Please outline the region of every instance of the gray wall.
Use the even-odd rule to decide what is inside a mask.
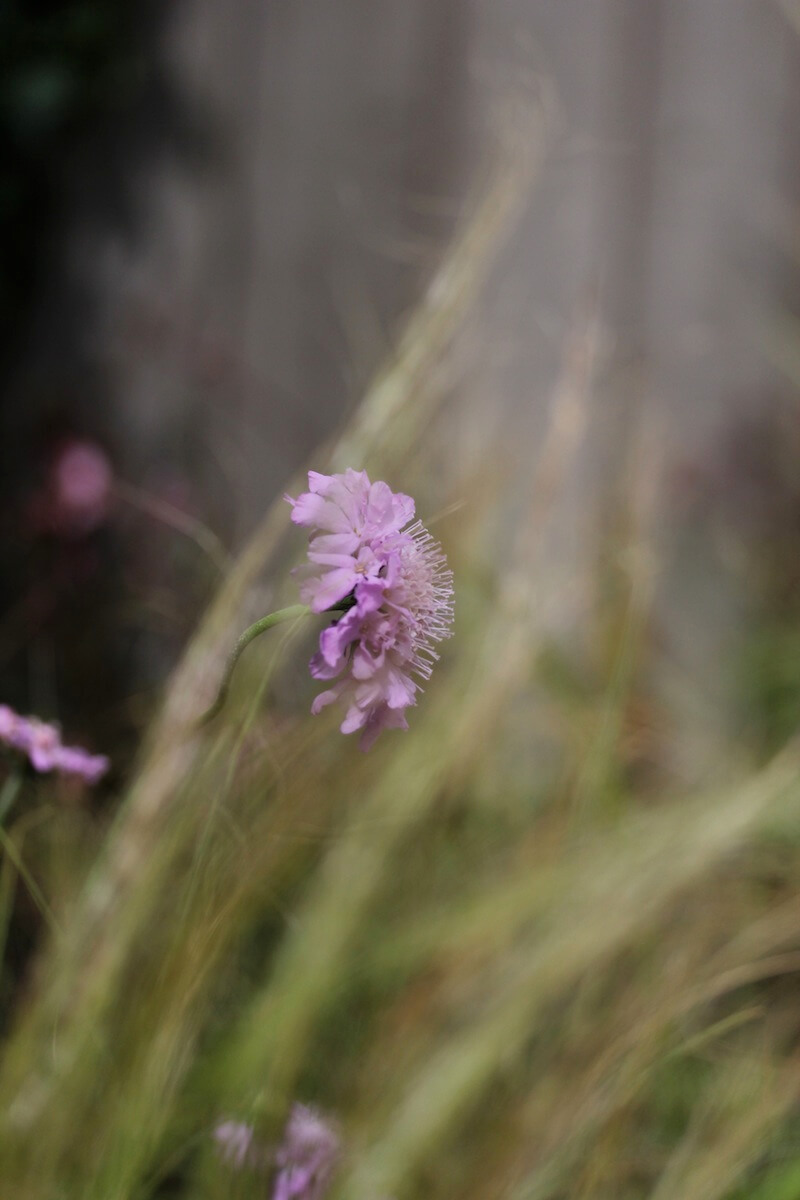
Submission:
[[[444,251],[474,178],[484,169],[498,104],[516,90],[552,89],[558,113],[550,146],[519,228],[503,252],[487,289],[453,420],[460,427],[459,454],[474,455],[494,436],[516,463],[534,462],[574,315],[595,296],[602,328],[602,351],[586,441],[556,522],[554,567],[566,580],[581,579],[614,516],[618,482],[636,469],[642,443],[652,458],[638,466],[657,502],[648,519],[665,562],[654,616],[676,675],[713,676],[742,608],[691,495],[692,472],[712,470],[730,429],[745,417],[761,420],[780,410],[786,388],[764,345],[764,330],[794,289],[793,169],[798,108],[797,38],[777,4],[760,0],[231,0],[192,0],[177,8],[166,48],[181,89],[210,123],[213,150],[200,170],[168,161],[141,191],[146,233],[134,250],[106,241],[91,258],[106,310],[113,392],[127,436],[132,469],[179,443],[244,533],[293,468],[344,418],[394,339],[407,310]],[[560,598],[555,617],[567,627],[581,616],[577,584],[572,608]]]
[[[778,7],[760,0],[283,0],[194,0],[177,7],[166,47],[184,96],[200,105],[212,132],[212,151],[200,170],[169,160],[141,191],[145,233],[134,249],[106,243],[95,257],[107,303],[107,333],[118,357],[116,383],[133,444],[143,451],[190,417],[216,447],[223,476],[245,509],[260,508],[288,468],[341,419],[395,335],[399,322],[445,245],[469,184],[486,152],[493,103],[521,77],[548,77],[560,101],[560,125],[522,225],[495,283],[486,328],[512,352],[489,404],[530,405],[530,395],[544,392],[577,303],[593,288],[614,341],[612,369],[645,365],[651,394],[669,414],[669,434],[684,448],[715,435],[718,423],[759,395],[768,373],[753,314],[779,300],[785,277],[771,224],[787,186],[793,146],[795,42]]]

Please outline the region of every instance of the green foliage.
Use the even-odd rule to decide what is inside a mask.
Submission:
[[[742,659],[742,690],[748,701],[748,717],[757,730],[761,744],[772,750],[787,740],[800,726],[800,629],[794,622],[790,625],[776,622],[753,632],[745,647]]]

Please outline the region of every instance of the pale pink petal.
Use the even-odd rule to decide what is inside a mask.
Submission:
[[[318,528],[331,533],[353,533],[352,523],[338,505],[311,493],[303,493],[293,503],[291,518],[295,524]]]
[[[327,495],[329,489],[334,483],[334,476],[324,474],[313,471],[309,471],[307,475],[309,491],[323,496]]]
[[[355,699],[360,708],[366,709],[383,701],[384,682],[381,676],[375,674],[363,681],[357,681],[355,689]]]
[[[410,496],[400,493],[396,493],[393,498],[394,514],[394,524],[397,529],[402,529],[413,519],[415,512],[415,504],[413,500]]]
[[[358,585],[356,597],[356,604],[359,617],[364,617],[377,611],[383,603],[386,586],[385,579],[375,577],[373,578],[364,578]]]
[[[312,542],[308,552],[308,557],[311,562],[320,566],[341,567],[354,570],[354,561],[352,555],[345,553],[331,553],[321,552],[314,548],[314,542]]]
[[[362,728],[368,719],[368,710],[364,709],[355,704],[348,709],[345,717],[340,726],[340,732],[344,734],[349,734]]]
[[[325,707],[339,699],[339,697],[345,685],[346,684],[342,683],[329,690],[319,694],[312,703],[311,710],[312,715],[318,715],[322,710]]]
[[[383,665],[385,657],[385,652],[381,650],[374,656],[368,652],[362,644],[357,647],[352,658],[351,669],[354,679],[361,681],[371,678]]]
[[[371,485],[368,497],[366,511],[366,517],[372,529],[376,532],[387,532],[392,523],[394,512],[392,491],[384,481],[377,481]]]
[[[359,635],[359,620],[356,609],[352,609],[338,621],[321,632],[320,639],[320,652],[326,663],[332,667],[336,666],[340,669],[346,649]]]
[[[353,532],[346,533],[322,534],[313,536],[309,543],[309,550],[320,553],[344,554],[354,556],[358,553],[361,546],[361,538]]]
[[[414,696],[417,689],[413,681],[407,676],[398,670],[390,669],[387,673],[387,681],[385,693],[387,705],[392,709],[399,709],[415,704]]]
[[[410,497],[403,494],[394,494],[384,481],[376,481],[370,490],[366,515],[368,526],[373,536],[382,536],[397,532],[412,519],[414,512],[414,502]]]
[[[351,468],[347,468],[343,476],[338,477],[342,484],[357,503],[363,512],[367,502],[371,485],[367,471],[356,471]]]
[[[346,472],[344,476],[336,475],[325,477],[321,476],[314,480],[315,487],[311,489],[316,492],[318,486],[320,495],[324,495],[325,499],[337,505],[345,515],[351,527],[356,528],[362,524],[364,511],[369,488],[369,483],[365,473]],[[308,479],[311,484],[311,472]]]
[[[319,650],[311,657],[309,664],[309,670],[312,677],[318,680],[325,681],[335,678],[343,670],[344,662],[331,666],[325,659]]]
[[[301,599],[311,607],[312,611],[319,613],[323,612],[346,597],[354,588],[357,578],[352,568],[336,568],[315,579],[307,580],[301,587]]]
[[[364,752],[368,752],[381,732],[385,729],[397,728],[403,730],[408,730],[408,725],[402,711],[388,708],[384,705],[372,710],[368,720],[365,724],[359,742],[359,747]]]

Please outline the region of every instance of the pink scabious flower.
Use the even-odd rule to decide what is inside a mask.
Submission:
[[[35,717],[22,717],[8,706],[0,703],[0,743],[24,754],[37,772],[46,773],[53,771],[82,778],[86,783],[95,784],[107,771],[110,764],[107,756],[91,754],[81,748],[66,746],[62,743],[59,730],[53,725],[44,722]]]
[[[328,1189],[340,1154],[340,1139],[330,1124],[322,1116],[306,1105],[295,1103],[292,1108],[284,1134],[283,1142],[274,1158],[279,1169],[274,1182],[272,1200],[322,1200]]]
[[[329,1121],[310,1107],[297,1103],[292,1106],[281,1143],[275,1150],[269,1151],[256,1140],[254,1128],[248,1124],[228,1119],[216,1126],[213,1135],[223,1161],[238,1171],[246,1167],[262,1170],[272,1166],[276,1169],[271,1200],[324,1200],[341,1152],[340,1138]]]
[[[371,483],[365,471],[350,470],[330,476],[308,472],[309,491],[290,501],[293,522],[311,529],[307,564],[298,569],[301,599],[317,614],[337,608],[345,613],[321,633],[319,649],[310,662],[311,675],[320,680],[337,680],[333,687],[317,696],[311,708],[313,713],[340,699],[347,708],[340,730],[345,734],[361,730],[360,746],[367,751],[384,728],[408,728],[403,710],[415,704],[419,678],[427,679],[438,656],[434,644],[449,636],[453,615],[452,576],[440,547],[419,521],[414,522],[414,501],[407,495],[392,492],[386,482]]]

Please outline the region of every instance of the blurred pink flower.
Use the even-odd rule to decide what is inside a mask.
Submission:
[[[409,496],[393,493],[385,482],[371,483],[366,472],[349,471],[332,477],[309,472],[309,492],[288,500],[293,506],[292,521],[311,529],[307,564],[298,571],[301,578],[301,598],[317,613],[339,605],[346,609],[344,615],[321,633],[319,650],[310,661],[311,675],[322,680],[338,679],[334,686],[317,697],[312,706],[312,713],[339,699],[347,706],[341,732],[361,731],[360,747],[367,751],[383,728],[408,728],[403,710],[415,704],[419,686],[414,677],[427,679],[438,656],[434,645],[450,635],[453,615],[452,576],[440,547],[418,520],[412,524],[414,504]]]
[[[256,1141],[253,1125],[228,1119],[217,1126],[213,1135],[223,1161],[238,1171],[246,1167],[262,1171],[272,1166],[276,1167],[271,1200],[323,1200],[329,1190],[342,1150],[340,1137],[331,1121],[309,1106],[295,1102],[291,1109],[278,1150],[270,1151]]]
[[[308,1106],[298,1103],[293,1106],[284,1133],[284,1140],[275,1157],[279,1170],[275,1178],[272,1200],[322,1200],[328,1188],[340,1154],[340,1140],[330,1123]]]
[[[71,439],[60,446],[51,462],[44,488],[33,500],[33,517],[37,525],[66,537],[82,537],[99,527],[108,518],[113,480],[113,471],[107,455],[97,443],[86,439]]]
[[[102,755],[93,755],[78,747],[63,746],[59,730],[53,725],[44,722],[34,717],[22,717],[8,706],[0,704],[0,743],[25,754],[36,771],[46,773],[53,771],[82,778],[86,783],[95,784],[106,773],[110,765],[109,759]]]
[[[254,1128],[246,1123],[229,1120],[221,1123],[214,1129],[214,1138],[220,1150],[220,1155],[225,1162],[238,1169],[248,1166],[260,1166],[263,1160],[262,1151],[254,1144]]]

